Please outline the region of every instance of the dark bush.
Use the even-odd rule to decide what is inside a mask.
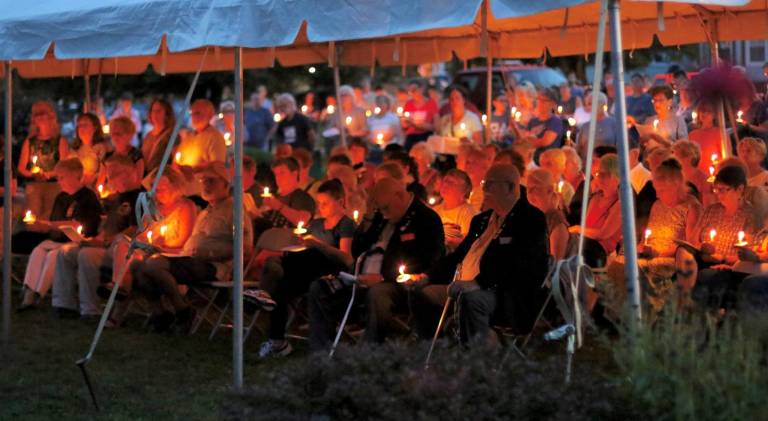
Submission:
[[[463,419],[480,420],[517,418],[522,419],[612,419],[632,417],[632,407],[615,386],[593,367],[576,370],[573,383],[567,387],[563,384],[564,356],[558,355],[535,362],[525,362],[514,353],[504,360],[503,350],[479,349],[467,352],[457,348],[437,350],[429,370],[423,368],[426,345],[389,344],[377,347],[363,345],[342,349],[331,362],[323,355],[294,359],[272,369],[258,382],[261,386],[232,397],[225,403],[222,416],[227,419],[373,419],[390,420]]]

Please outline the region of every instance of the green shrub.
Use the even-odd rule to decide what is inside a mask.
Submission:
[[[376,347],[363,345],[342,349],[331,362],[323,355],[294,359],[269,371],[258,387],[232,397],[224,404],[223,417],[229,419],[416,419],[470,419],[474,420],[520,418],[525,419],[603,419],[627,416],[630,405],[617,393],[618,389],[592,368],[576,372],[574,383],[567,387],[563,385],[564,356],[560,355],[547,358],[538,362],[524,362],[514,354],[503,360],[503,350],[480,349],[467,352],[457,348],[436,350],[432,366],[427,371],[423,367],[426,345],[389,344]]]
[[[616,347],[616,360],[624,379],[623,388],[627,395],[636,399],[648,417],[675,420],[704,419],[731,420],[766,419],[765,399],[768,394],[768,370],[765,363],[766,342],[768,337],[765,321],[753,320],[739,322],[732,320],[716,323],[711,320],[677,315],[666,315],[658,320],[654,327],[640,329],[635,340],[629,340],[630,335],[624,335]]]

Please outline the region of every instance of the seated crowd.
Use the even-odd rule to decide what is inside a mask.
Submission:
[[[290,354],[292,347],[286,335],[292,309],[302,305],[308,314],[310,349],[328,349],[353,291],[360,296],[352,316],[367,341],[380,342],[408,329],[423,340],[432,338],[446,300],[453,299],[460,340],[466,346],[487,343],[497,325],[521,335],[530,332],[549,292],[542,285],[553,262],[576,255],[578,234],[584,234],[584,260],[591,268],[607,268],[606,288],[615,294],[592,294],[606,308],[624,299],[624,259],[617,130],[604,93],[599,95],[598,131],[591,168],[584,168],[586,128],[572,134],[559,110],[572,114],[591,103],[591,96],[571,96],[523,83],[494,98],[494,107],[516,107],[488,134],[461,87],[449,87],[443,112],[416,82],[402,116],[367,116],[354,104],[350,87],[340,91],[349,142],[329,149],[323,178],[311,178],[315,130],[288,93],[274,101],[281,117],[272,134],[276,142],[274,158],[267,166],[244,158],[244,251],[247,281],[259,284],[245,294],[249,302],[270,314],[267,337],[258,354],[262,357]],[[140,148],[130,145],[137,128],[129,117],[113,118],[105,135],[97,117],[86,112],[77,118],[77,137],[71,142],[60,135],[54,107],[43,100],[32,107],[32,131],[22,144],[17,173],[24,185],[27,213],[12,238],[13,252],[29,255],[20,312],[38,307],[49,292],[56,316],[92,318],[101,314],[105,298],[118,283],[119,304],[108,325],[119,328],[131,300],[145,300],[150,308],[152,329],[188,331],[198,315],[187,291],[232,278],[234,208],[231,143],[215,126],[213,103],[201,98],[190,105],[191,128],[183,131],[162,174],[158,170],[175,121],[170,104],[158,99],[151,104],[149,117],[153,126]],[[660,312],[675,294],[688,308],[748,312],[768,311],[768,202],[765,140],[746,136],[737,143],[735,156],[727,157],[701,132],[713,126],[711,105],[697,105],[698,121],[681,112],[670,87],[662,86],[629,101],[635,140],[630,147],[630,174],[638,227],[631,240],[638,244],[643,300],[649,308]],[[155,203],[160,219],[139,230],[135,208],[140,193],[149,190],[158,176]],[[432,132],[462,140],[455,157],[436,153],[426,140]],[[373,100],[379,110],[391,114],[393,102],[381,94]],[[342,272],[355,274],[358,287],[353,289]],[[587,189],[589,199],[582,219],[583,193]],[[134,237],[144,245],[136,250],[129,246]],[[481,142],[487,134],[495,143]]]

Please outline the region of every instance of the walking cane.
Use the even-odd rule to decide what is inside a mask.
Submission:
[[[353,305],[354,304],[358,280],[358,276],[361,269],[362,263],[367,253],[363,252],[356,261],[355,266],[355,270],[350,300],[348,304],[344,315],[339,327],[333,344],[327,358],[332,359],[333,356],[337,347],[346,324]]]
[[[449,294],[444,305],[442,312],[429,349],[428,354],[425,361],[425,369],[429,368],[430,359],[440,332],[442,328],[448,309],[452,302],[452,298]],[[457,267],[451,284],[455,283],[457,280],[461,270],[461,263]]]

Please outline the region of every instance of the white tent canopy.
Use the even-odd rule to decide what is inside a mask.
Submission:
[[[341,64],[371,66],[401,66],[450,60],[453,55],[466,59],[483,56],[482,29],[482,0],[358,1],[352,3],[315,0],[275,1],[232,0],[226,1],[176,0],[154,1],[80,1],[76,10],[62,11],[72,6],[60,0],[45,1],[33,10],[15,11],[9,0],[0,0],[12,12],[0,18],[0,60],[14,60],[14,67],[22,77],[47,77],[104,74],[140,74],[151,64],[160,74],[196,71],[204,47],[213,46],[214,50],[204,64],[204,71],[230,70],[234,63],[233,46],[242,46],[244,68],[272,67],[278,60],[284,67],[329,62],[333,52],[331,41],[343,41]],[[598,3],[593,0],[549,0],[534,2],[507,0],[489,0],[487,25],[489,36],[487,47],[493,57],[514,58],[540,57],[546,49],[554,56],[586,54],[594,51],[597,33]],[[762,39],[768,34],[768,6],[765,0],[741,0],[674,2],[662,3],[635,0],[622,3],[623,45],[627,50],[649,47],[655,34],[665,46],[708,41],[714,31],[717,40]]]

